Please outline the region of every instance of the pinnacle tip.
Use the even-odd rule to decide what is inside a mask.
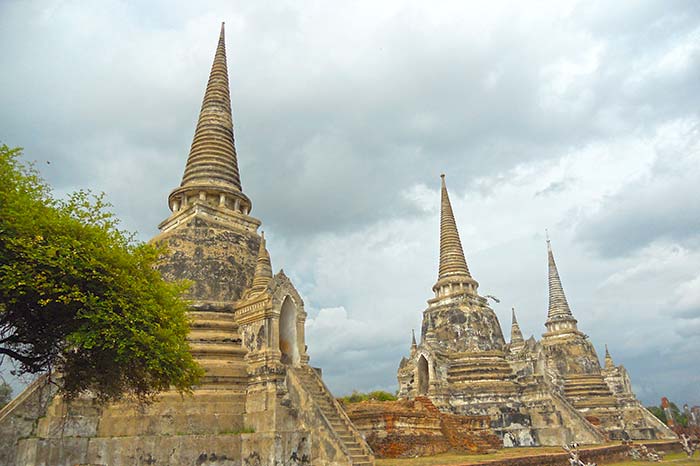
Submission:
[[[441,176],[440,177],[443,179],[445,178],[445,174],[443,173],[439,175]]]

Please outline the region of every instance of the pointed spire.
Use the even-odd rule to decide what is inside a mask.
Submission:
[[[510,341],[511,345],[517,344],[524,343],[524,339],[521,330],[517,321],[514,306],[512,309],[512,320],[511,333],[511,337]]]
[[[266,246],[266,241],[264,236],[264,232],[261,232],[261,238],[254,276],[252,286],[252,292],[261,292],[268,286],[273,277],[270,256]]]
[[[235,146],[225,45],[225,31],[222,23],[217,47],[188,158],[180,186],[173,191],[169,198],[169,205],[174,212],[197,199],[202,200],[237,210],[247,214],[250,210],[250,201],[242,192]]]
[[[416,338],[415,336],[415,332],[413,328],[412,330],[412,339],[411,346],[412,348],[416,348],[417,346]]]
[[[441,174],[441,210],[440,233],[440,256],[439,279],[454,275],[465,275],[471,278],[464,254],[445,182],[445,175]]]
[[[432,289],[439,295],[439,289],[445,285],[467,285],[467,292],[476,292],[478,284],[472,277],[468,268],[460,239],[446,185],[445,180],[445,175],[441,173],[441,207],[440,230],[440,262],[439,267],[438,280]]]
[[[607,344],[605,346],[605,369],[611,369],[615,368],[615,365],[611,356],[609,352]]]
[[[241,191],[241,186],[238,168],[234,139],[228,75],[226,57],[224,23],[222,23],[218,44],[212,66],[190,152],[181,185],[222,184]]]
[[[548,263],[549,275],[549,298],[548,321],[557,320],[574,320],[571,312],[563,289],[558,271],[552,250],[549,238],[547,236]]]

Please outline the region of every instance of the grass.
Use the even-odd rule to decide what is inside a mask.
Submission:
[[[471,464],[489,460],[526,456],[548,453],[559,453],[563,450],[559,447],[538,447],[536,448],[513,448],[503,449],[491,454],[474,455],[470,455],[455,453],[445,453],[433,456],[414,458],[390,459],[376,459],[376,466],[428,466],[458,464]]]
[[[428,457],[395,459],[389,458],[376,460],[376,466],[429,466],[466,465],[479,463],[485,461],[517,457],[531,456],[550,453],[564,453],[560,447],[537,447],[535,448],[512,448],[500,450],[496,453],[484,455],[470,455],[451,453],[446,453]],[[696,454],[693,458],[689,459],[684,453],[674,453],[666,456],[661,463],[654,463],[638,461],[629,461],[611,464],[609,463],[605,466],[638,466],[660,464],[667,464],[677,466],[700,466],[700,455]],[[561,466],[565,466],[569,462],[563,462]]]
[[[666,455],[664,459],[661,463],[649,463],[638,461],[629,461],[607,465],[608,466],[639,466],[644,463],[652,465],[655,464],[671,464],[675,466],[700,466],[700,455],[695,454],[694,457],[689,459],[685,453],[671,453],[673,454]]]

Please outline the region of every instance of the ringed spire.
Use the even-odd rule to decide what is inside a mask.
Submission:
[[[524,339],[516,317],[515,310],[513,306],[512,311],[511,339],[510,340],[511,345],[516,344],[524,343]]]
[[[547,240],[548,261],[549,289],[549,297],[548,320],[573,317],[566,297],[562,285],[549,238]]]
[[[548,268],[549,281],[548,279],[549,299],[548,316],[545,325],[550,333],[563,333],[572,332],[579,333],[577,327],[577,321],[573,316],[563,289],[561,281],[553,253],[550,240],[547,234]]]
[[[605,363],[604,365],[605,369],[609,370],[615,368],[615,365],[613,360],[610,354],[608,349],[608,345],[606,343],[605,348]]]
[[[272,271],[270,256],[266,246],[264,231],[261,234],[261,238],[252,285],[252,289],[255,293],[263,290],[268,286],[271,281],[273,276]]]
[[[445,284],[451,288],[454,285],[465,287],[470,292],[476,292],[478,284],[472,277],[468,268],[447,189],[444,174],[441,174],[441,203],[440,226],[440,257],[438,279],[432,289],[438,294],[445,290]]]
[[[250,213],[251,201],[243,194],[241,184],[235,145],[225,44],[225,26],[222,22],[217,46],[193,139],[181,183],[169,196],[169,207],[175,212],[180,208],[198,200],[234,209],[245,214]]]

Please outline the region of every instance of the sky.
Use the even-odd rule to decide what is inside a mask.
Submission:
[[[646,404],[657,404],[663,395],[678,403],[700,404],[700,1],[587,1],[481,2],[357,1],[96,2],[0,0],[0,143],[21,147],[60,196],[81,188],[106,193],[124,227],[147,241],[168,214],[167,194],[180,183],[222,22],[226,21],[226,40],[237,151],[244,192],[253,200],[253,215],[262,220],[275,271],[283,267],[305,299],[307,342],[312,365],[322,367],[325,381],[338,396],[355,390],[396,390],[398,361],[409,352],[411,329],[417,329],[437,275],[440,173],[445,175],[467,260],[482,295],[491,294],[501,301],[493,306],[507,335],[513,306],[524,334],[542,336],[547,310],[546,228],[549,232],[566,294],[580,329],[590,336],[601,358],[607,343],[615,361],[629,369],[636,394]]]

